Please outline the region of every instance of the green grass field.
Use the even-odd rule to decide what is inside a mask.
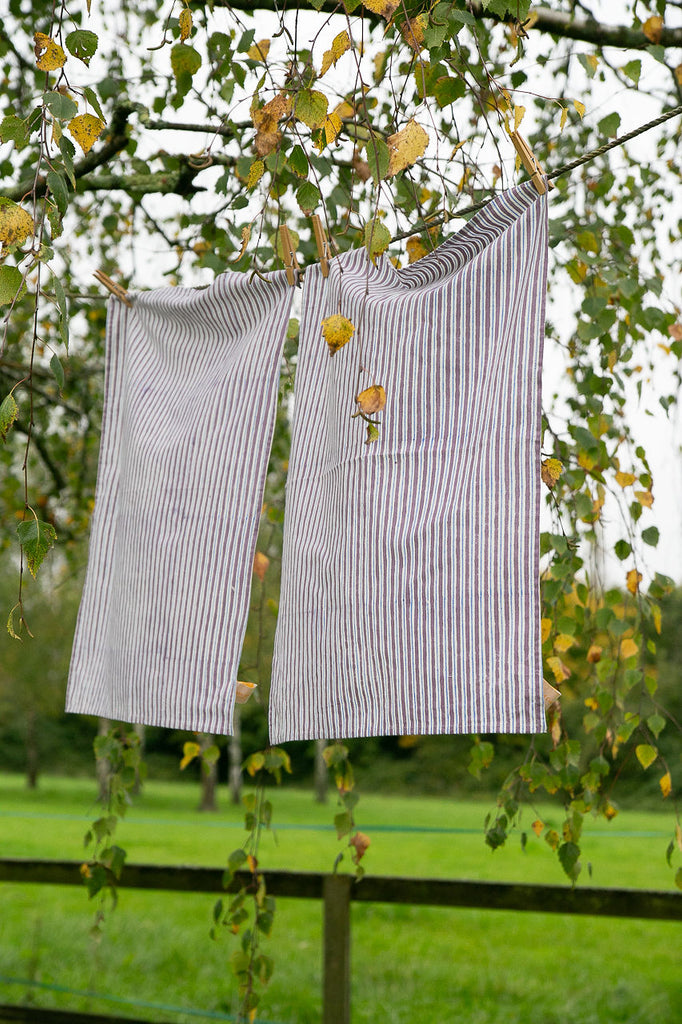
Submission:
[[[680,928],[668,923],[373,904],[353,906],[353,1024],[463,1021],[467,1024],[640,1024],[681,1024],[682,988],[679,973]],[[94,909],[84,891],[63,887],[1,885],[0,1002],[22,1002],[184,1024],[228,1018],[236,1006],[229,959],[235,945],[230,935],[215,943],[208,937],[213,896],[124,891],[99,940],[90,937]],[[361,796],[357,823],[373,840],[364,862],[371,873],[565,884],[552,850],[529,829],[536,812],[546,821],[561,824],[561,811],[541,806],[527,816],[528,842],[524,853],[517,839],[493,854],[483,843],[482,822],[490,804],[421,798]],[[197,786],[150,782],[121,827],[119,839],[130,861],[221,866],[244,837],[241,810],[230,806],[225,795],[217,816],[197,813]],[[44,778],[38,791],[27,793],[21,777],[0,775],[0,855],[81,859],[87,823],[99,813],[89,781]],[[280,900],[268,951],[276,961],[275,974],[263,1000],[259,1019],[277,1024],[317,1024],[321,1018],[321,905],[313,901]],[[584,836],[582,885],[672,888],[674,875],[665,862],[665,849],[673,827],[672,815],[627,811],[610,822],[589,822]],[[329,871],[340,847],[331,824],[336,807],[315,805],[310,793],[286,790],[273,792],[275,834],[263,837],[261,866]]]

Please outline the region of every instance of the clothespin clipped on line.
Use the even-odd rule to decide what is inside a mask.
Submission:
[[[97,269],[93,276],[112,294],[128,307],[132,308],[133,304],[125,289],[120,285],[115,282],[102,271]]]
[[[518,132],[512,131],[510,135],[511,140],[519,156],[524,167],[529,174],[538,194],[542,195],[546,193],[548,189],[554,187],[549,183],[545,183],[543,170],[527,142]]]
[[[281,225],[279,229],[281,246],[288,284],[295,286],[299,283],[301,275],[290,231],[287,225]]]
[[[329,261],[332,256],[328,239],[321,219],[319,215],[313,215],[312,219],[314,235],[319,257],[321,270],[323,277],[327,277],[329,273]]]

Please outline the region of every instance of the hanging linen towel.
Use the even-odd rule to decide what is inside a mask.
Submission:
[[[282,582],[270,704],[270,741],[376,735],[481,732],[536,732],[545,731],[539,621],[540,375],[546,286],[547,202],[529,182],[500,196],[432,254],[399,271],[385,257],[374,267],[361,249],[333,260],[326,281],[317,268],[306,270],[286,508]],[[353,414],[355,394],[375,383],[384,386],[387,398],[377,442],[365,444],[367,425]],[[352,321],[357,332],[332,358],[321,335],[320,320],[338,312]]]
[[[234,272],[221,275],[209,289],[165,288],[136,296],[132,310],[111,299],[108,313],[106,379],[101,448],[87,573],[74,642],[66,710],[131,722],[214,733],[230,733],[238,663],[247,619],[253,558],[276,409],[280,360],[293,292],[283,271],[260,278]]]

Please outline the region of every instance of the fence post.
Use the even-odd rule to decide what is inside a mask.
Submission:
[[[323,886],[324,932],[323,1024],[350,1024],[350,896],[353,880],[352,876],[332,874],[325,877]]]

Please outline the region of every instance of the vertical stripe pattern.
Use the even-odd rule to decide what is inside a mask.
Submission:
[[[293,292],[282,271],[262,279],[239,273],[222,274],[209,289],[165,288],[136,296],[132,310],[111,299],[107,327],[107,362],[101,448],[87,573],[74,642],[67,696],[67,710],[149,725],[230,734],[238,665],[248,612],[252,565],[276,409],[280,360]]]
[[[316,267],[306,271],[287,494],[282,582],[270,702],[271,741],[375,735],[545,731],[539,620],[540,386],[547,266],[547,203],[529,182],[500,196],[436,251],[401,271],[385,258],[374,267],[361,249],[334,259],[326,281]],[[387,399],[377,442],[365,444],[366,424],[354,417],[354,395],[374,382],[385,387]],[[356,335],[331,359],[321,336],[320,320],[339,311],[356,325]]]

